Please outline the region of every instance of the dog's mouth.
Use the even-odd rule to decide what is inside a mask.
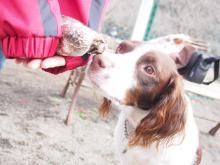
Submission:
[[[97,73],[93,71],[92,72],[90,68],[88,71],[88,77],[91,82],[93,86],[100,89],[101,88],[101,84],[104,82],[104,78]]]
[[[95,82],[97,81],[90,78],[90,80],[93,86],[96,88],[100,89],[100,87],[99,83]]]
[[[99,73],[100,72],[95,72],[90,70],[88,72],[88,77],[94,89],[100,93],[101,95],[105,96],[107,92],[106,92],[104,87],[103,86],[106,82],[107,84],[107,76],[105,76]]]
[[[115,97],[113,97],[109,95],[108,96],[108,92],[104,89],[106,88],[101,87],[104,85],[102,84],[105,84],[108,78],[108,75],[102,75],[98,73],[92,71],[88,71],[88,76],[90,81],[95,89],[96,90],[103,96],[116,103],[122,104],[122,101]]]

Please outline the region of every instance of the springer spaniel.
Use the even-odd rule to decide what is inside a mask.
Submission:
[[[115,129],[114,138],[118,156],[122,165],[192,165],[199,164],[201,155],[199,144],[198,130],[194,119],[191,104],[189,100],[184,93],[183,85],[181,76],[178,74],[175,62],[181,64],[184,60],[187,61],[187,58],[178,58],[182,55],[189,56],[189,48],[196,48],[206,49],[202,42],[196,41],[195,42],[183,35],[173,35],[161,38],[144,43],[124,41],[119,47],[116,54],[110,53],[106,53],[95,56],[88,70],[88,74],[89,78],[96,88],[101,91],[105,98],[101,108],[101,113],[104,117],[109,111],[109,108],[112,101],[117,104],[120,110],[121,110],[117,125]]]

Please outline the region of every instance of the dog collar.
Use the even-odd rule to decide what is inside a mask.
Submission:
[[[128,139],[134,134],[134,130],[135,130],[131,123],[130,123],[128,119],[127,118],[124,122],[124,135],[126,139]]]
[[[128,149],[128,145],[127,144],[129,140],[130,136],[131,138],[133,133],[134,135],[134,130],[135,130],[131,123],[130,123],[128,119],[125,119],[124,122],[124,136],[125,140],[124,138],[125,146],[125,147],[123,151],[122,152],[124,155],[126,153]]]

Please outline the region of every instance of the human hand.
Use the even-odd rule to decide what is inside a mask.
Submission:
[[[16,59],[16,63],[18,64],[22,64],[26,67],[32,69],[39,69],[39,68],[45,71],[53,74],[57,74],[62,73],[69,70],[72,70],[80,66],[83,66],[87,64],[90,59],[91,61],[92,57],[93,56],[88,53],[84,54],[86,55],[80,56],[58,56],[58,55],[44,59],[34,59],[30,60],[24,59]]]
[[[66,62],[64,57],[60,56],[52,56],[54,57],[50,57],[45,59],[34,59],[30,60],[24,59],[17,59],[14,61],[18,64],[22,64],[26,67],[30,69],[45,69],[57,67],[65,66]]]

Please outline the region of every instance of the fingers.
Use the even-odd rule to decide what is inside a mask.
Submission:
[[[24,62],[24,64],[27,68],[31,69],[35,69],[33,70],[38,69],[42,66],[41,65],[42,60],[40,59],[35,59],[28,61]]]
[[[15,63],[18,64],[24,64],[22,65],[30,69],[39,69],[41,65],[42,60],[40,59],[27,60],[25,59],[15,59]]]
[[[44,60],[43,60],[41,64],[41,68],[45,69],[52,68],[56,67],[65,66],[66,63],[64,57],[60,56],[55,56],[53,57],[48,58]]]
[[[15,59],[15,63],[18,64],[22,63],[26,60],[22,59]]]
[[[30,69],[35,69],[33,70],[41,68],[44,69],[52,68],[62,66],[64,66],[66,62],[65,61],[64,57],[58,56],[53,56],[55,57],[51,57],[43,60],[41,59],[34,59],[30,60],[22,59],[16,59],[15,62],[17,64],[22,64],[26,67]]]

